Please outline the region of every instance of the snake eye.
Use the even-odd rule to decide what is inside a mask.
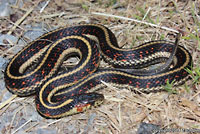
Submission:
[[[80,103],[85,104],[89,104],[94,105],[98,102],[102,102],[104,98],[105,97],[101,94],[95,93],[87,93],[85,94],[81,94],[78,98]]]

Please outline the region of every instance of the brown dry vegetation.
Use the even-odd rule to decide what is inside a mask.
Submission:
[[[35,26],[42,23],[44,30],[51,30],[58,27],[69,26],[85,23],[100,23],[110,28],[115,34],[118,40],[120,46],[129,48],[151,40],[162,39],[174,41],[175,31],[181,32],[182,36],[180,43],[191,52],[194,63],[194,68],[198,68],[200,61],[199,57],[200,51],[200,1],[196,0],[167,0],[163,1],[155,0],[102,0],[65,0],[51,0],[41,13],[38,5],[43,0],[25,1],[22,8],[17,4],[11,6],[13,13],[10,17],[1,18],[0,31],[3,34],[11,34],[23,39],[28,42],[32,40],[22,37],[27,30],[26,25]],[[136,94],[127,89],[120,90],[109,86],[99,92],[104,93],[106,98],[104,102],[100,107],[94,108],[83,113],[67,117],[57,120],[48,120],[38,116],[33,118],[32,115],[37,114],[34,103],[34,97],[27,97],[23,98],[17,97],[7,102],[7,105],[2,105],[6,102],[1,102],[0,121],[3,116],[11,116],[11,119],[6,126],[0,133],[39,133],[38,130],[44,132],[48,130],[53,130],[57,133],[85,133],[94,134],[98,133],[113,134],[127,134],[136,133],[139,125],[142,122],[150,123],[159,125],[163,128],[174,128],[191,129],[196,128],[200,129],[200,86],[198,83],[192,84],[193,80],[190,80],[183,85],[176,88],[178,94],[171,94],[168,92],[163,92],[144,94]],[[1,49],[0,55],[8,59],[14,55],[11,49]],[[128,18],[140,20],[144,22],[156,24],[154,27],[149,24],[137,23],[132,20],[128,20]],[[0,101],[7,90],[2,88],[2,93]],[[17,125],[23,119],[24,123]],[[158,26],[168,27],[168,29],[163,28]],[[15,46],[21,44],[12,44]],[[5,42],[8,44],[11,42]]]

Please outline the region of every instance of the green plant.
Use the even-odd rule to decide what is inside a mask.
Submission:
[[[165,90],[170,94],[177,94],[177,92],[173,87],[175,80],[174,80],[170,83],[168,79],[165,86],[163,86],[164,91]]]
[[[195,68],[191,67],[191,69],[187,68],[186,67],[186,71],[190,74],[191,78],[192,76],[193,84],[200,84],[200,67],[199,66]]]

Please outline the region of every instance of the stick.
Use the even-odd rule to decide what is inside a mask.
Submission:
[[[137,23],[142,23],[143,24],[150,25],[150,26],[162,29],[170,31],[177,33],[180,33],[178,31],[164,26],[161,26],[154,24],[142,21],[130,18],[119,16],[114,15],[110,14],[101,13],[95,12],[90,13],[92,14],[102,16],[110,17],[126,20],[133,21]]]
[[[0,105],[0,109],[1,109],[8,104],[14,99],[18,96],[16,95],[11,96],[8,100],[7,100]]]
[[[15,24],[14,25],[7,34],[9,35],[12,34],[12,33],[16,28],[17,27],[21,24],[24,20],[34,9],[39,3],[41,0],[38,2],[30,9],[20,18],[22,19],[17,20]]]

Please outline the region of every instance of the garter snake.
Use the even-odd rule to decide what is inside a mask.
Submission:
[[[146,92],[161,90],[168,80],[170,82],[174,81],[174,85],[178,85],[184,82],[188,78],[188,74],[185,68],[189,68],[192,63],[192,59],[190,53],[183,47],[174,43],[163,40],[153,41],[148,42],[131,49],[122,49],[118,47],[117,40],[114,34],[105,26],[98,24],[86,24],[78,26],[60,28],[42,35],[37,39],[26,46],[12,58],[6,68],[4,77],[6,85],[9,91],[20,96],[27,96],[32,94],[36,94],[35,102],[37,111],[43,116],[47,118],[57,118],[81,112],[90,107],[102,103],[104,96],[93,91],[95,91],[103,86],[102,81],[106,82],[114,86],[123,87],[130,87],[131,89]],[[64,60],[69,57],[74,55],[79,56],[80,60],[78,64],[74,67],[65,72],[57,73]],[[173,59],[176,59],[176,63],[172,68],[167,65],[157,71],[153,70],[147,71],[144,70],[150,65],[162,62],[166,62]],[[111,64],[115,68],[111,69],[97,69],[99,65],[101,55],[105,61]],[[95,36],[98,40],[97,42],[91,39],[89,36]],[[129,69],[135,70],[131,72]],[[140,73],[136,73],[138,69]],[[175,45],[177,46],[175,50]]]

